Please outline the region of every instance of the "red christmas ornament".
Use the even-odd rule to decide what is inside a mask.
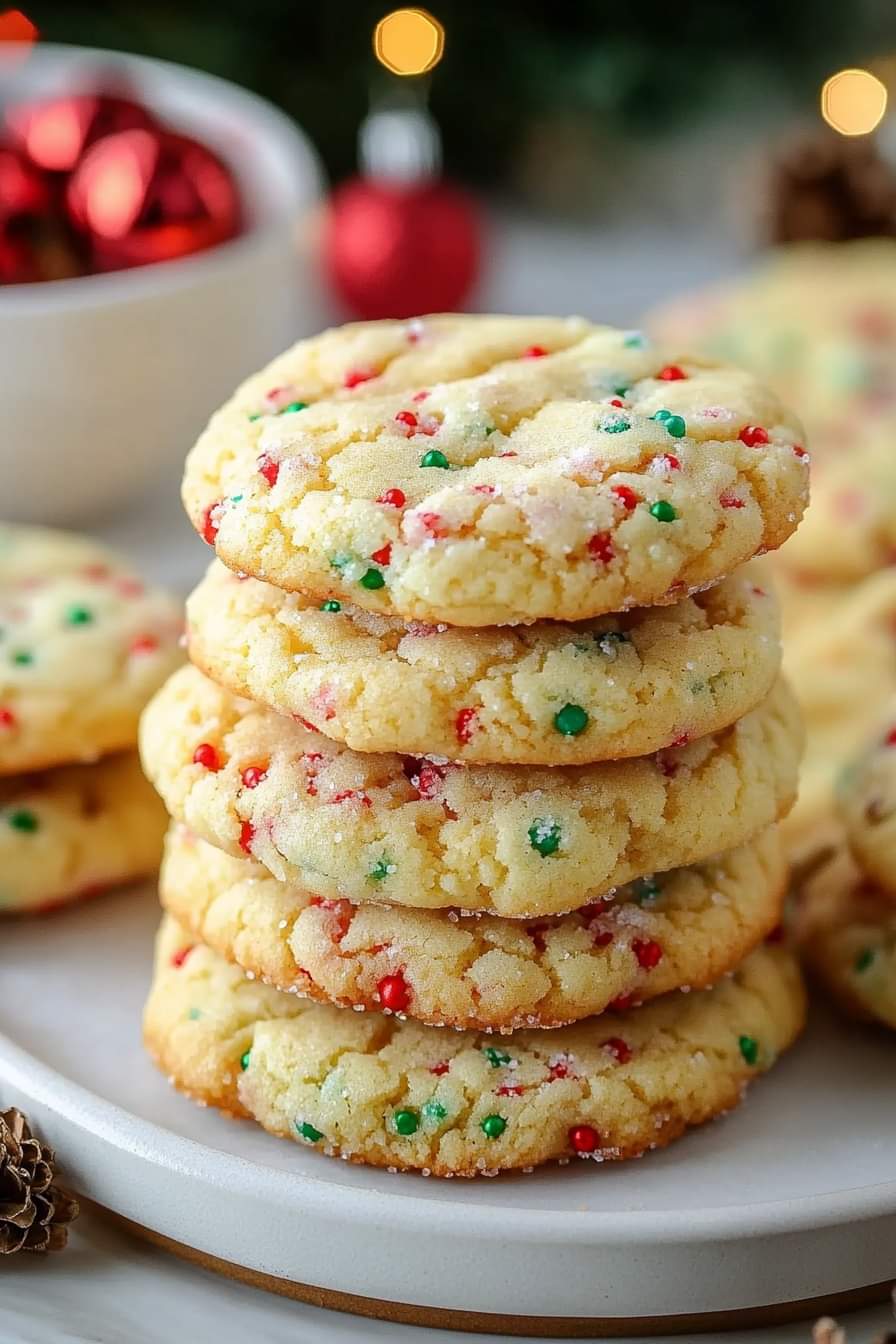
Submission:
[[[39,170],[66,173],[73,171],[88,148],[104,136],[132,129],[154,129],[157,123],[147,108],[127,98],[105,93],[84,93],[12,105],[7,111],[5,119],[11,134],[21,150]]]
[[[420,313],[460,308],[478,276],[481,236],[476,208],[466,193],[438,177],[440,146],[438,129],[422,107],[412,104],[373,111],[362,126],[360,136],[362,175],[343,184],[332,196],[324,237],[324,262],[332,284],[350,310],[362,318],[407,318]]]
[[[478,224],[473,206],[465,194],[444,181],[409,187],[354,178],[337,189],[331,201],[325,239],[325,263],[332,282],[343,301],[361,318],[407,318],[419,313],[458,309],[469,293],[478,274],[480,246]]]
[[[177,258],[214,246],[236,235],[240,227],[240,202],[232,175],[215,154],[192,139],[169,131],[136,129],[104,137],[85,153],[68,183],[66,202],[73,223],[87,238],[94,267],[98,270],[113,270]]]

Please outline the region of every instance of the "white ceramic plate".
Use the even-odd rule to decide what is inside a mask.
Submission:
[[[0,1098],[22,1105],[64,1157],[68,1179],[80,1192],[146,1228],[242,1268],[336,1292],[431,1308],[528,1316],[615,1320],[709,1312],[724,1312],[839,1293],[896,1278],[896,1041],[822,1019],[770,1077],[757,1083],[740,1111],[637,1163],[599,1166],[587,1163],[474,1183],[377,1172],[328,1159],[192,1105],[169,1089],[142,1054],[138,1029],[158,911],[151,891],[113,896],[42,921],[10,922],[0,930]]]

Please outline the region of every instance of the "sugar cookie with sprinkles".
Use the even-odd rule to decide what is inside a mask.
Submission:
[[[886,725],[871,746],[855,761],[849,764],[838,776],[836,793],[839,815],[845,829],[848,843],[860,867],[869,879],[896,899],[896,702],[891,701],[889,711],[882,716]]]
[[[196,938],[265,983],[324,1002],[396,1013],[434,1024],[503,1031],[519,1027],[554,1027],[682,988],[703,989],[734,968],[779,922],[787,875],[780,840],[774,827],[746,845],[697,866],[643,878],[570,915],[526,922],[326,900],[273,878],[258,864],[230,857],[177,826],[169,832],[160,883],[163,906]]]
[[[805,962],[816,980],[848,1015],[896,1029],[896,901],[861,873],[845,850],[840,850],[800,888],[797,903],[796,929]]]
[[[166,823],[164,810],[143,775],[136,754],[120,754],[90,765],[72,765],[32,775],[0,779],[0,915],[43,910],[77,901],[112,887],[152,874],[158,866]]]
[[[575,910],[622,882],[706,859],[740,843],[785,813],[794,798],[803,733],[797,708],[785,684],[779,681],[766,700],[732,727],[689,743],[681,742],[649,757],[577,767],[453,766],[446,761],[353,752],[297,723],[235,697],[189,666],[176,672],[147,708],[140,727],[143,764],[174,818],[233,856],[251,855],[277,877],[323,897],[430,908],[454,907],[519,917]]]
[[[413,322],[358,323],[302,342],[246,383],[212,419],[187,461],[183,499],[194,525],[230,568],[315,597],[416,621],[472,626],[526,623],[545,618],[575,621],[636,606],[670,603],[717,580],[757,553],[780,546],[800,522],[808,492],[807,456],[799,421],[749,374],[683,356],[673,364],[640,334],[593,326],[580,319],[435,316]]]
[[[319,601],[236,576],[217,561],[188,602],[188,638],[191,661],[236,693],[315,725],[320,732],[359,751],[395,751],[487,763],[571,764],[648,754],[683,736],[700,737],[731,724],[765,698],[781,665],[777,602],[750,566],[703,593],[679,603],[570,625],[557,622],[474,630],[406,623],[333,600]]]
[[[308,1002],[249,980],[167,917],[158,936],[155,976],[144,1016],[144,1037],[150,1053],[175,1086],[194,1098],[235,1115],[250,1116],[268,1130],[326,1154],[372,1165],[442,1176],[473,1176],[579,1157],[599,1162],[629,1158],[666,1145],[689,1128],[735,1107],[752,1079],[769,1069],[800,1032],[805,1016],[804,991],[794,958],[782,948],[761,948],[711,991],[669,996],[624,1015],[608,1015],[553,1032],[521,1031],[500,1039],[470,1032],[450,1032],[380,1014],[361,1014]]]
[[[104,754],[134,746],[141,707],[182,659],[179,644],[183,620],[178,603],[170,596],[141,582],[118,556],[86,538],[42,529],[0,525],[0,775],[10,775],[65,763],[93,760]]]

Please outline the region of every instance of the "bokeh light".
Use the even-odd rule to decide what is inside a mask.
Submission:
[[[839,71],[826,80],[821,90],[821,111],[825,121],[836,131],[845,136],[865,135],[873,131],[883,119],[887,104],[887,90],[884,84],[868,70],[853,68]]]
[[[405,76],[421,75],[433,69],[441,59],[444,49],[444,29],[441,23],[425,10],[417,8],[406,8],[393,11],[380,20],[375,29],[373,43],[377,60],[394,74]]]

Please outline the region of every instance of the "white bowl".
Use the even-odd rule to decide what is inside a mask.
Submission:
[[[84,48],[39,45],[20,68],[0,77],[0,100],[40,96],[88,84],[100,74],[123,72],[141,99],[167,121],[215,148],[236,171],[249,220],[243,236],[196,256],[128,271],[47,283],[0,287],[0,387],[2,391],[2,431],[0,435],[0,515],[12,520],[70,524],[113,512],[165,480],[175,485],[185,453],[213,409],[247,375],[295,338],[319,329],[325,319],[311,259],[300,246],[300,228],[321,200],[323,176],[309,141],[289,119],[261,99],[222,80],[169,63]]]

